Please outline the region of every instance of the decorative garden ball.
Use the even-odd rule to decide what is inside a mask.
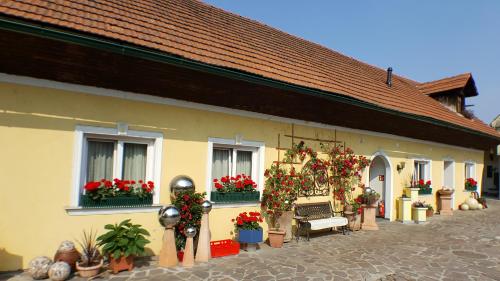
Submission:
[[[45,256],[40,256],[33,259],[29,262],[28,268],[28,272],[34,280],[35,279],[46,279],[48,276],[48,272],[51,265],[53,264],[51,259]]]
[[[195,186],[194,181],[189,177],[184,175],[180,175],[173,178],[170,184],[171,192],[171,194],[175,194],[176,192],[189,191],[193,191],[195,190]]]
[[[59,245],[58,251],[71,251],[75,249],[75,244],[71,241],[66,240],[66,241],[61,242],[60,247]]]
[[[53,264],[52,265],[49,270],[48,273],[49,278],[54,281],[62,281],[66,280],[69,276],[71,272],[71,267],[65,262],[57,262]]]
[[[460,207],[462,211],[463,209],[464,211],[469,210],[469,205],[465,203],[463,203],[463,205],[462,203]]]
[[[367,192],[367,194],[372,192],[372,189],[370,187],[366,187],[364,191],[366,194]]]
[[[210,201],[206,200],[202,203],[202,209],[203,213],[207,214],[211,211],[212,207],[212,203]]]
[[[163,206],[159,211],[159,221],[161,225],[167,228],[171,228],[173,227],[179,222],[180,218],[180,214],[178,209],[173,205]]]
[[[197,229],[194,227],[191,226],[185,229],[185,233],[186,237],[191,238],[195,236],[196,236],[197,232]]]

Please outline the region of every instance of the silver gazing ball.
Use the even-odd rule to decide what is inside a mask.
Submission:
[[[180,175],[173,178],[170,184],[171,192],[173,195],[177,192],[186,191],[193,191],[195,190],[195,186],[194,181],[189,177],[184,175]]]
[[[196,227],[190,226],[185,229],[185,233],[186,237],[191,238],[195,236],[196,236],[197,232],[197,229],[195,228]]]
[[[173,205],[169,205],[162,207],[159,211],[158,215],[160,224],[165,227],[167,228],[171,228],[173,227],[179,222],[180,218],[180,213],[178,209]]]
[[[211,211],[212,207],[212,203],[210,201],[206,200],[202,203],[201,207],[202,205],[202,210],[204,214],[208,214]]]
[[[366,187],[364,191],[367,195],[368,194],[372,192],[373,191],[370,187]]]

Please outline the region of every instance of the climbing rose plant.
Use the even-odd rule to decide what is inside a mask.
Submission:
[[[329,177],[335,199],[340,201],[343,205],[353,202],[353,193],[355,190],[355,186],[361,179],[363,170],[370,165],[370,160],[363,156],[354,154],[354,152],[351,148],[340,145],[336,145],[330,146],[326,145],[322,145],[323,151],[327,154],[329,159],[328,161]]]
[[[206,193],[199,193],[192,191],[183,191],[177,192],[173,203],[178,209],[180,213],[180,219],[179,223],[175,227],[175,233],[176,247],[178,251],[184,248],[186,240],[185,231],[186,228],[192,226],[196,228],[198,234],[200,229],[202,214],[202,204],[204,200]]]

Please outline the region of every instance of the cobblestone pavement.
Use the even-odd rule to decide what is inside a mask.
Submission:
[[[490,208],[479,211],[456,211],[453,217],[433,216],[427,224],[419,225],[405,225],[396,222],[390,223],[385,221],[379,222],[380,231],[358,231],[346,236],[339,233],[324,233],[312,237],[310,242],[303,241],[286,243],[283,249],[272,249],[266,246],[256,252],[242,252],[237,256],[212,259],[208,264],[200,264],[191,269],[179,267],[169,269],[157,268],[154,261],[145,261],[132,272],[123,272],[117,275],[104,274],[103,279],[110,279],[114,281],[137,280],[358,280],[500,280],[500,201],[489,200]],[[26,275],[22,274],[10,280],[26,280]]]

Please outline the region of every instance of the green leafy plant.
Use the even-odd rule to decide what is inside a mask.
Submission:
[[[206,193],[200,193],[192,191],[183,191],[177,193],[173,204],[179,209],[180,213],[180,219],[179,223],[175,227],[175,233],[176,247],[178,251],[184,248],[186,240],[185,232],[184,232],[186,228],[191,226],[196,228],[198,234],[200,229],[202,214],[202,209],[201,204],[203,203]]]
[[[118,224],[109,224],[104,227],[110,231],[98,237],[98,246],[102,246],[103,254],[112,256],[113,258],[117,259],[122,256],[127,257],[131,255],[134,256],[142,256],[145,252],[144,246],[150,242],[144,237],[150,235],[148,231],[138,224],[132,224],[130,219],[127,219]]]
[[[433,206],[430,204],[426,204],[427,209],[433,211],[434,211]]]
[[[83,233],[82,239],[77,241],[81,248],[82,249],[79,264],[83,267],[89,267],[94,266],[99,264],[102,258],[97,245],[96,239],[97,233],[92,230],[88,232],[84,230]]]

